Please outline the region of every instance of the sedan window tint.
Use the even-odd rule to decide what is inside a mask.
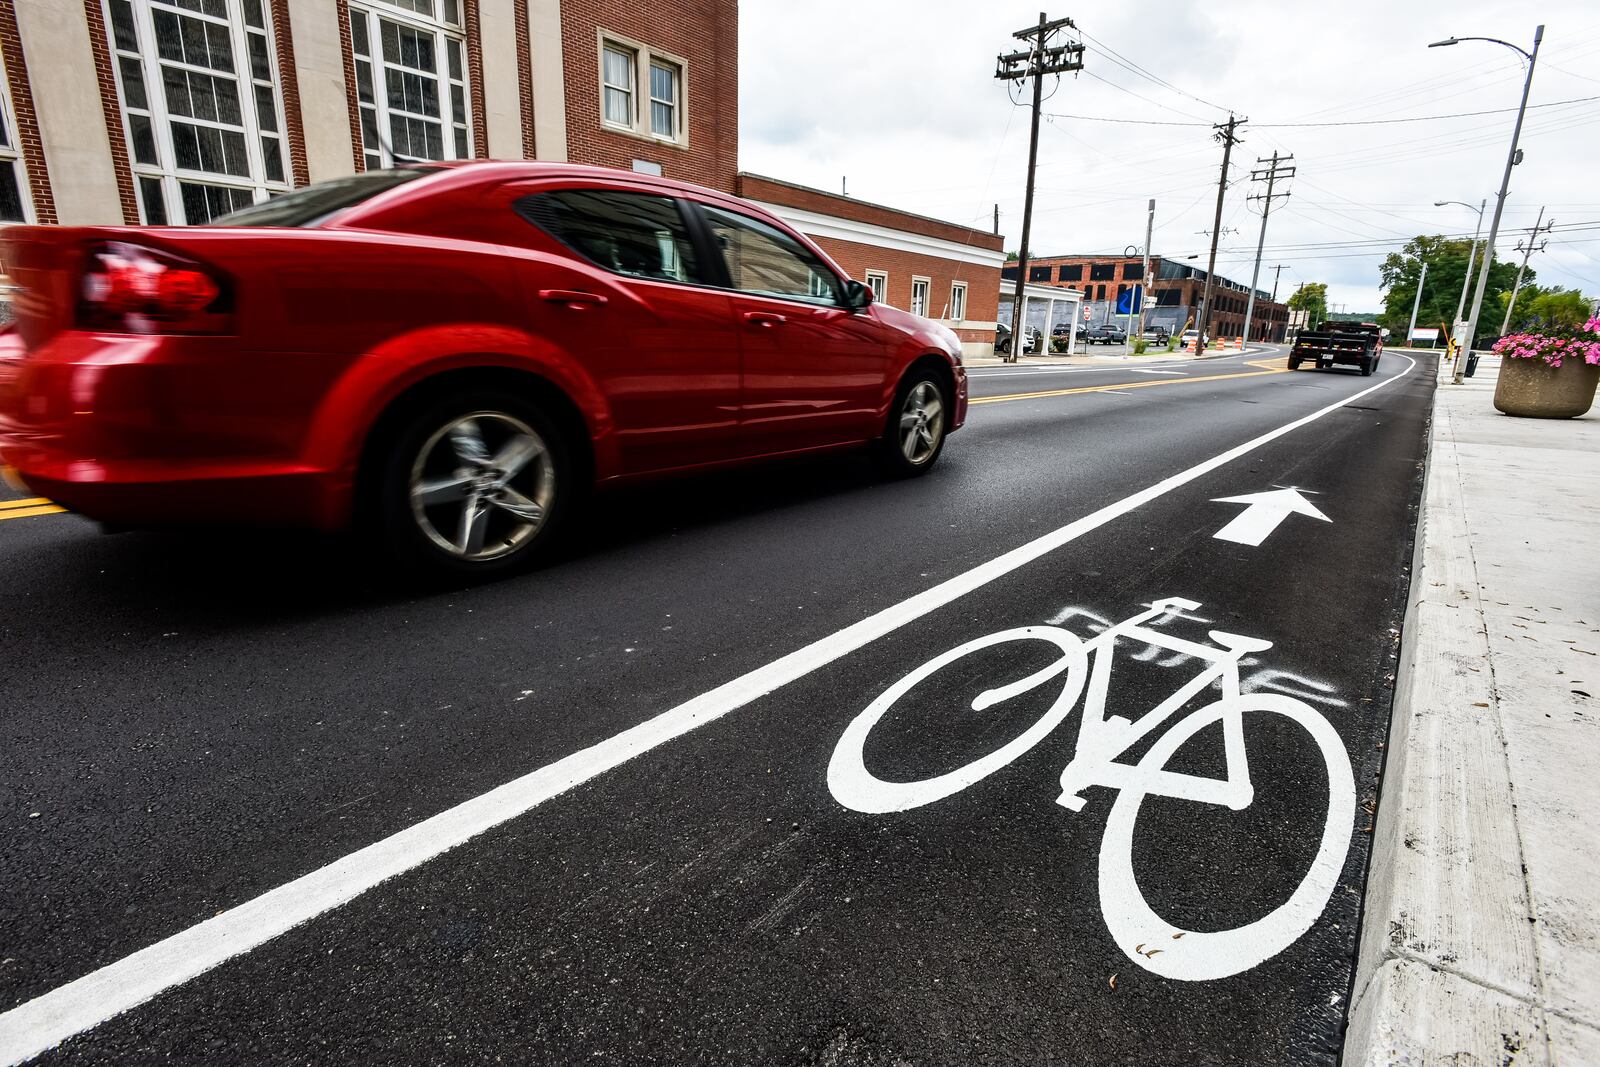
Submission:
[[[733,288],[741,291],[817,303],[835,304],[840,302],[837,277],[802,245],[780,230],[752,218],[702,204],[701,208],[716,244],[722,249]]]
[[[610,190],[566,190],[529,197],[517,203],[521,214],[581,255],[607,270],[630,276],[677,282],[703,282],[694,246],[677,204],[672,198]]]
[[[323,181],[214,218],[205,225],[227,227],[314,227],[326,221],[333,215],[396,187],[437,172],[439,168],[421,166],[372,171]],[[218,188],[195,185],[196,189]]]

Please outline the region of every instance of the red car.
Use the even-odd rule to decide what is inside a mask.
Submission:
[[[14,227],[5,232],[0,255],[17,285],[15,326],[0,345],[0,456],[32,491],[117,527],[225,521],[369,530],[405,561],[460,572],[492,572],[537,556],[592,485],[871,442],[897,474],[925,473],[966,414],[967,390],[957,337],[940,325],[874,301],[811,242],[753,204],[699,187],[615,170],[552,164],[480,162],[402,167],[319,183],[198,228]]]

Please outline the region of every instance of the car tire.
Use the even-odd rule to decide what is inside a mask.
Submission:
[[[1287,363],[1288,370],[1293,371],[1297,371],[1301,365],[1301,359],[1291,357]]]
[[[938,372],[926,365],[910,370],[897,389],[877,451],[881,467],[890,475],[896,477],[913,477],[922,475],[932,468],[941,454],[947,437],[953,406],[948,383]],[[908,418],[920,420],[915,426],[907,423]],[[912,436],[912,431],[920,428],[922,432]]]
[[[1360,365],[1360,369],[1362,376],[1371,376],[1375,366],[1375,361],[1371,359],[1364,359]]]
[[[569,444],[559,425],[534,403],[513,393],[487,389],[468,389],[450,393],[417,408],[394,425],[376,462],[366,526],[385,543],[390,557],[403,568],[442,578],[469,579],[498,575],[528,566],[546,554],[559,535],[579,491]]]

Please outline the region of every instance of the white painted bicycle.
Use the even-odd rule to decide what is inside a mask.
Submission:
[[[836,745],[828,770],[829,789],[843,806],[866,813],[900,812],[941,800],[993,774],[1038,744],[1066,718],[1088,685],[1076,747],[1061,775],[1059,803],[1074,812],[1084,808],[1083,790],[1096,784],[1117,789],[1099,853],[1099,893],[1106,923],[1116,943],[1138,965],[1165,977],[1192,981],[1218,979],[1247,970],[1276,955],[1303,935],[1322,913],[1337,882],[1353,830],[1356,790],[1347,751],[1334,728],[1308,704],[1284,695],[1240,692],[1239,660],[1271,647],[1271,642],[1210,630],[1215,647],[1184,640],[1149,625],[1169,613],[1198,610],[1197,602],[1171,597],[1087,640],[1054,625],[1015,628],[967,642],[926,663],[891,686],[851,722]],[[1205,932],[1182,929],[1160,918],[1147,904],[1135,880],[1132,857],[1134,829],[1141,804],[1151,794],[1244,810],[1254,799],[1244,741],[1245,714],[1278,713],[1308,731],[1326,762],[1330,802],[1318,849],[1306,876],[1284,903],[1260,919],[1235,929]],[[892,782],[875,777],[865,765],[863,752],[869,733],[897,701],[936,672],[973,653],[1013,641],[1043,641],[1057,646],[1061,657],[1028,676],[981,693],[970,706],[980,712],[1061,678],[1062,691],[1043,716],[1007,744],[954,770],[918,781]],[[1136,720],[1104,713],[1113,651],[1119,637],[1185,654],[1208,665],[1200,673]],[[1224,736],[1225,778],[1217,779],[1167,770],[1166,764],[1183,744],[1207,727],[1220,721]],[[1220,683],[1221,698],[1182,717],[1133,764],[1117,762],[1117,757],[1162,725],[1195,696]]]

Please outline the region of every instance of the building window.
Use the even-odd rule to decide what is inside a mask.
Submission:
[[[686,65],[682,59],[650,48],[644,44],[601,32],[599,38],[600,58],[601,118],[603,126],[639,136],[681,144],[687,143],[684,93]],[[641,86],[647,95],[640,100]]]
[[[1076,264],[1074,265],[1062,265],[1059,269],[1058,280],[1065,281],[1082,281],[1082,264]]]
[[[1142,261],[1131,261],[1123,263],[1122,274],[1123,280],[1139,280],[1142,275]]]
[[[1115,264],[1090,264],[1090,280],[1095,281],[1106,281],[1113,280],[1115,275]]]
[[[1031,266],[1029,269],[1029,282],[1046,282],[1050,280],[1051,270],[1050,266]]]
[[[650,132],[654,135],[674,140],[678,138],[678,105],[681,83],[681,74],[676,65],[653,59],[650,65]]]
[[[1103,302],[1106,298],[1106,286],[1102,284],[1095,287],[1096,289],[1096,294],[1095,299]]]
[[[351,37],[365,164],[369,170],[412,161],[467,159],[472,155],[465,59],[465,37],[460,0],[371,0],[370,6],[350,6]]]
[[[3,65],[0,63],[0,223],[31,221],[31,206],[27,191],[26,171],[18,149],[14,112],[9,94],[6,90],[8,83]]]
[[[929,293],[931,280],[927,278],[912,277],[910,312],[916,315],[923,316],[927,315]]]
[[[865,274],[865,283],[873,293],[875,302],[887,302],[888,273],[869,269]]]
[[[289,189],[274,52],[263,0],[107,0],[118,85],[143,220],[149,224],[199,224]]]
[[[950,302],[948,318],[955,321],[965,320],[966,315],[967,284],[963,282],[954,282],[951,288]]]

